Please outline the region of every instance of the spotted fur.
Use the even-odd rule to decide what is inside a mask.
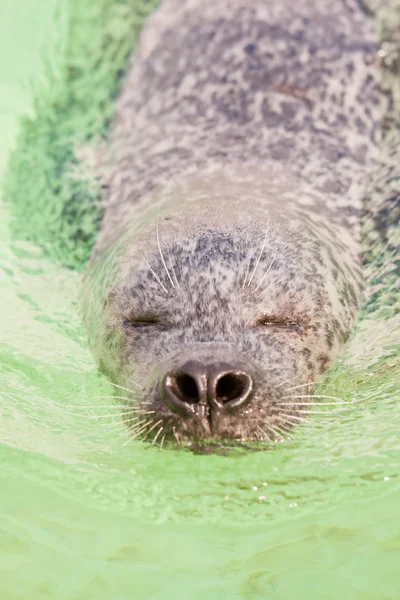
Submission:
[[[133,54],[117,106],[111,134],[107,207],[102,227],[86,276],[83,300],[85,319],[94,355],[102,369],[113,383],[136,390],[127,394],[127,403],[150,410],[149,426],[160,422],[163,433],[180,441],[213,438],[241,440],[265,440],[301,420],[299,408],[287,402],[287,387],[312,383],[326,370],[347,340],[358,309],[362,288],[359,240],[361,202],[368,180],[378,163],[382,108],[375,62],[375,43],[372,24],[355,0],[279,0],[201,0],[164,0],[144,29],[139,47]],[[160,378],[187,358],[219,361],[227,358],[249,364],[257,387],[252,403],[239,413],[184,419],[169,410],[160,400]]]

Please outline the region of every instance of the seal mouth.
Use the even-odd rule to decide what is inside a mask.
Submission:
[[[154,422],[161,420],[161,434],[156,430],[156,441],[161,439],[170,447],[176,445],[197,454],[221,453],[225,454],[233,451],[255,451],[264,450],[278,441],[286,440],[280,416],[279,401],[281,394],[271,383],[269,374],[263,372],[259,365],[250,363],[245,356],[225,351],[226,360],[221,360],[221,351],[218,347],[209,352],[193,352],[194,356],[188,360],[191,350],[185,349],[168,361],[159,365],[157,371],[152,374],[145,396],[145,406],[154,412]]]

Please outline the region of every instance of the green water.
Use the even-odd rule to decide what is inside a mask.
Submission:
[[[103,600],[175,599],[396,600],[400,597],[400,374],[398,351],[400,332],[399,319],[365,321],[323,389],[352,403],[339,413],[315,415],[287,441],[268,451],[238,456],[195,456],[189,453],[155,449],[129,440],[112,404],[110,386],[97,373],[88,350],[77,307],[81,275],[49,262],[33,244],[12,241],[7,225],[9,218],[3,207],[0,217],[1,244],[0,249],[0,335],[0,600]],[[53,16],[57,0],[17,0],[0,4],[0,170],[16,139],[17,116],[32,109],[29,82],[43,77],[43,54],[55,32]]]

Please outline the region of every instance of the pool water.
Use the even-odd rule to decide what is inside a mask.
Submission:
[[[319,409],[287,439],[262,452],[202,456],[168,449],[163,450],[130,440],[118,415],[118,405],[111,399],[112,387],[98,374],[88,349],[78,310],[81,274],[48,260],[34,244],[14,240],[9,231],[9,215],[4,204],[0,210],[0,302],[0,600],[109,600],[172,599],[397,600],[400,596],[400,361],[399,357],[400,323],[395,314],[390,321],[371,318],[361,323],[341,362],[334,367],[321,387],[322,393],[337,396],[346,404]],[[6,159],[15,142],[18,116],[31,110],[31,89],[27,82],[43,78],[43,53],[55,34],[54,15],[58,0],[18,0],[0,5],[0,171],[4,176]]]

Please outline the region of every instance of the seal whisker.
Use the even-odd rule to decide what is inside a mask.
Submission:
[[[262,433],[263,437],[263,441],[272,441],[269,435],[258,425],[257,424],[257,429]]]
[[[280,418],[279,415],[273,415],[275,421],[275,419],[279,421],[280,421],[285,424],[286,422],[285,420]],[[274,426],[278,427],[278,425],[276,425]],[[282,426],[281,426],[279,427],[284,427]]]
[[[135,431],[138,426],[143,422],[133,417],[129,419],[121,419],[120,422],[121,423],[128,428],[129,431]]]
[[[128,404],[120,404],[116,403],[109,404],[93,405],[84,405],[76,408],[80,409],[101,408],[121,408],[121,410],[128,411],[134,411],[143,410],[143,407],[141,405],[137,404],[132,405]],[[121,397],[121,399],[125,400],[128,398],[124,397]],[[119,397],[118,396],[114,397],[114,398],[118,399]]]
[[[93,409],[102,408],[106,408],[108,409],[113,408],[111,409],[119,408],[120,405],[117,403],[112,403],[114,404],[93,405],[70,406],[68,407],[72,410],[85,410],[95,408]],[[123,409],[126,410],[129,408],[126,406],[122,406]],[[114,396],[111,398],[119,398]],[[126,396],[122,398],[126,400]]]
[[[111,423],[100,422],[99,425],[111,431],[117,431],[115,432],[122,431],[120,432],[126,431],[126,427],[122,421],[118,420]]]
[[[101,423],[101,425],[106,427],[109,430],[120,431],[120,436],[125,438],[126,436],[125,434],[131,431],[133,427],[133,426],[129,421],[125,423],[125,422],[121,420],[110,423]]]
[[[130,399],[126,396],[112,395],[109,396],[106,395],[102,396],[94,396],[93,399],[113,399],[113,398],[118,400],[119,399],[125,400]]]
[[[256,297],[257,300],[261,298],[262,298],[263,295],[270,289],[273,282],[272,282],[264,288]]]
[[[279,421],[280,421],[285,425],[287,424],[293,426],[295,426],[299,423],[293,422],[291,422],[289,418],[284,419],[277,415],[274,415],[274,418]]]
[[[175,428],[173,428],[173,434],[176,441],[179,446],[181,442],[181,440],[179,434],[177,433]]]
[[[118,433],[116,433],[116,439],[121,440],[123,440],[127,443],[121,444],[124,446],[123,447],[128,444],[131,440],[131,438],[129,434],[129,428],[127,427],[123,427],[121,431]]]
[[[271,269],[276,257],[276,251],[266,271],[254,291],[256,292],[259,289],[270,270]],[[256,297],[258,298],[269,288],[265,288],[267,289],[261,291],[261,293]]]
[[[293,399],[312,398],[310,399],[317,398],[323,398],[337,400],[337,401],[342,403],[344,402],[342,398],[330,396],[328,395],[317,395],[311,394],[309,395],[297,395],[283,396],[282,399]]]
[[[118,385],[108,380],[110,384],[119,389],[121,389],[128,392],[133,394],[136,393],[132,390],[127,388],[120,385]],[[141,390],[144,390],[142,389],[144,388],[135,382],[133,381],[131,382]]]
[[[154,423],[152,427],[146,432],[144,439],[146,439],[153,430],[159,425],[163,422],[163,419],[159,419],[156,423]]]
[[[132,439],[136,439],[139,435],[145,431],[146,431],[147,428],[152,425],[153,421],[146,421],[143,426],[136,430],[133,436],[132,437],[131,435]]]
[[[350,405],[353,403],[344,401],[342,402],[280,402],[281,405],[290,406],[322,406],[320,407],[329,406],[346,405]]]
[[[287,436],[288,441],[289,440],[291,439],[287,431],[282,427],[284,426],[280,426],[275,423],[274,424],[274,428],[284,436]]]
[[[132,437],[130,428],[124,428],[128,431],[129,435],[125,442],[121,445],[124,447],[128,446],[132,441],[133,438]],[[124,436],[119,436],[122,440],[122,437],[126,437]]]
[[[287,383],[294,380],[292,379],[295,379],[299,377],[299,375],[295,375],[295,376],[281,382],[275,386],[275,390],[276,389],[280,387],[286,383]]]
[[[281,434],[275,430],[272,426],[265,423],[263,425],[270,431],[274,434],[274,437],[277,437],[283,439]]]
[[[255,436],[255,441],[260,442],[264,441],[263,437],[261,437],[259,433],[256,430],[253,435]]]
[[[126,422],[132,421],[133,422],[135,426],[135,430],[142,427],[142,426],[146,424],[150,424],[154,422],[152,418],[146,419],[148,418],[144,419],[143,418],[142,416],[136,417],[137,416],[133,416],[129,419],[125,419]]]
[[[120,422],[125,424],[130,423],[129,429],[130,431],[134,430],[135,431],[143,425],[146,421],[143,420],[143,416],[141,415],[139,416],[133,415],[126,418],[120,419]]]
[[[176,289],[176,287],[172,279],[169,271],[166,264],[161,248],[159,236],[159,221],[157,221],[156,229],[157,237],[157,242],[160,255],[162,262],[168,277],[171,283],[172,288]]]
[[[142,421],[142,416],[140,416],[128,415],[128,419],[127,417],[126,419],[127,415],[114,415],[112,417],[113,419],[111,423],[108,423],[103,421],[102,420],[100,424],[109,425],[110,427],[120,425],[120,424],[133,423],[139,425]],[[106,414],[102,416],[106,417]],[[121,418],[116,418],[116,417],[120,417]]]
[[[132,376],[123,375],[123,377],[129,382],[127,383],[132,383],[134,385],[138,387],[142,390],[143,390],[143,387],[140,386],[132,377]]]
[[[108,410],[114,409],[119,409],[119,412],[115,413],[92,414],[85,413],[79,412],[75,414],[73,410],[72,413],[83,418],[96,419],[101,419],[109,417],[125,417],[130,415],[143,416],[141,415],[154,414],[156,411],[149,411],[138,409],[138,410],[127,407],[118,407],[118,405],[114,405],[112,406],[108,406],[86,407],[85,410],[95,408],[96,410],[105,408]]]
[[[133,413],[135,415],[142,415],[153,414],[156,412],[154,411],[128,411],[124,413],[117,413],[98,415],[89,415],[89,417],[87,418],[94,419],[101,419],[110,417],[121,417],[126,416]]]
[[[299,417],[295,415],[288,415],[284,413],[281,412],[280,415],[282,417],[286,417],[288,420],[288,418],[293,419],[296,421],[300,422],[304,422],[306,420],[303,418]]]
[[[145,408],[139,407],[123,407],[123,412],[126,414],[130,413],[139,415],[142,414],[153,414],[156,412],[153,410],[149,410]]]
[[[259,263],[261,259],[262,254],[264,249],[267,238],[268,232],[266,232],[264,238],[259,255],[254,268],[251,276],[247,284],[247,288],[248,287],[250,286],[256,271]]]
[[[159,436],[162,432],[164,428],[162,425],[157,432],[155,436],[152,441],[152,446],[154,446]]]
[[[284,389],[284,393],[300,388],[306,387],[308,386],[315,385],[319,382],[310,382],[308,383],[302,384],[288,388],[285,391]]]
[[[142,253],[142,257],[149,269],[152,274],[165,292],[167,294],[168,294],[168,290],[167,289],[161,281],[154,270],[151,266],[146,259]]]
[[[251,260],[251,256],[250,255],[248,262],[247,261],[247,266],[243,283],[241,287],[242,291],[246,285],[246,283],[249,272]]]
[[[341,409],[333,410],[331,409],[326,411],[306,410],[300,409],[296,409],[296,414],[307,415],[318,415],[322,417],[335,414],[344,410],[343,408]],[[322,409],[323,405],[321,405]]]
[[[174,278],[176,284],[176,288],[179,289],[180,289],[180,287],[175,271],[171,257],[169,260],[169,264]]]
[[[284,436],[277,430],[276,425],[274,426],[269,425],[270,428],[275,434],[277,436],[283,441],[287,441],[287,438]]]

